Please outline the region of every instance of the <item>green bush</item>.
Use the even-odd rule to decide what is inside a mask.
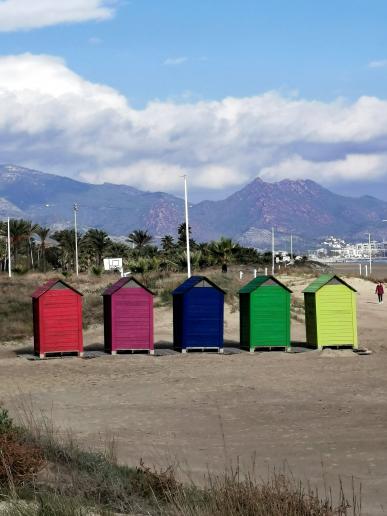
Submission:
[[[13,426],[13,420],[10,418],[9,413],[6,409],[2,408],[0,408],[0,435],[8,433],[12,430]]]
[[[97,266],[93,266],[91,270],[92,274],[95,276],[100,277],[103,271],[103,268]]]

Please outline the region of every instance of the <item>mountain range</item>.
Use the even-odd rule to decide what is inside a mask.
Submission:
[[[190,206],[190,220],[193,236],[197,241],[205,241],[218,238],[223,235],[231,237],[246,245],[264,249],[269,247],[271,227],[275,228],[277,240],[287,242],[292,231],[296,245],[302,248],[315,244],[328,235],[333,235],[349,240],[366,240],[365,233],[370,231],[373,237],[387,239],[387,225],[381,221],[387,218],[387,202],[368,196],[355,198],[336,194],[310,180],[284,180],[270,184],[258,178],[221,201],[203,201]],[[71,226],[73,222],[73,202],[79,203],[78,221],[82,230],[92,227],[104,229],[112,236],[125,236],[134,229],[147,229],[157,238],[167,234],[175,235],[178,226],[184,219],[184,203],[181,198],[162,192],[146,192],[129,186],[112,184],[91,184],[13,165],[0,165],[0,217],[26,218],[43,225],[58,229]]]

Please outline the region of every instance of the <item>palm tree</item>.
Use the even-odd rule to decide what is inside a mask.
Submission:
[[[43,272],[46,272],[46,241],[50,230],[51,229],[46,227],[38,226],[36,230],[35,229],[35,234],[39,237],[40,241],[40,249],[39,266],[40,264],[40,260],[41,260],[43,267]]]
[[[0,237],[0,261],[1,265],[0,270],[2,271],[6,270],[7,251],[7,247],[6,238],[2,236]],[[0,220],[0,235],[1,235],[3,230],[2,229],[3,225]]]
[[[102,230],[96,229],[89,229],[83,238],[84,244],[95,254],[96,262],[96,266],[100,267],[103,257],[105,252],[111,244],[111,240],[106,232]]]
[[[179,247],[185,248],[186,246],[186,224],[184,221],[178,228],[178,239],[177,243]],[[189,235],[190,247],[192,249],[196,248],[197,245],[195,241],[191,237],[192,229],[191,231],[191,226],[189,226],[188,231],[189,231]]]
[[[239,244],[235,242],[229,238],[221,237],[220,240],[213,242],[210,247],[211,252],[217,259],[217,261],[223,265],[228,265],[232,260],[234,255],[240,248]]]
[[[120,242],[111,241],[108,250],[110,257],[119,257],[123,258],[127,256],[128,254],[129,248],[126,243]]]
[[[173,236],[169,235],[165,235],[161,240],[161,246],[163,251],[167,253],[173,251],[175,248],[175,244]]]
[[[136,248],[140,250],[144,248],[149,245],[152,241],[153,240],[153,236],[147,231],[149,230],[133,230],[128,236],[128,241],[133,244]]]
[[[14,264],[17,265],[18,255],[20,250],[23,243],[28,243],[28,250],[32,249],[30,240],[35,230],[37,225],[32,224],[32,222],[27,220],[19,219],[10,219],[10,232],[11,250],[13,257]],[[3,224],[1,228],[1,233],[3,236],[7,236],[7,225]]]
[[[71,266],[74,261],[75,255],[75,246],[74,229],[65,229],[60,231],[55,232],[51,237],[58,242],[61,252],[61,261],[62,269],[67,269]],[[80,245],[81,239],[80,235],[78,233],[78,246]]]

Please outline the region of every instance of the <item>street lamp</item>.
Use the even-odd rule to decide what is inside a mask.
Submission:
[[[73,205],[74,215],[74,225],[75,245],[75,253],[76,269],[76,273],[77,277],[79,276],[79,272],[78,255],[78,246],[77,227],[77,213],[79,209],[79,207],[78,203],[74,203]]]
[[[368,233],[369,241],[369,272],[370,276],[372,272],[372,257],[371,240],[371,235],[372,234]]]
[[[8,216],[7,223],[7,237],[8,257],[8,275],[11,279],[12,274],[11,259],[11,246],[10,227],[10,219]]]
[[[191,268],[190,249],[190,245],[189,224],[188,203],[188,196],[187,179],[187,175],[183,175],[184,180],[185,198],[185,214],[186,234],[186,238],[187,260],[187,275],[189,279],[191,276]]]
[[[275,248],[274,231],[274,227],[272,227],[272,275],[274,275],[275,271]]]

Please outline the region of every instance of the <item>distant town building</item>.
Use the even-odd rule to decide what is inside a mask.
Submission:
[[[355,260],[368,259],[370,254],[370,247],[372,258],[381,258],[386,257],[387,246],[387,242],[380,242],[373,240],[370,242],[348,243],[344,240],[331,236],[320,243],[320,247],[314,250],[309,250],[308,255],[309,259],[322,260]]]

